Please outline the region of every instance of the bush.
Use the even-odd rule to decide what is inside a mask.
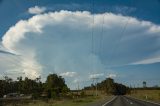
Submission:
[[[86,95],[84,91],[83,91],[80,93],[81,97],[85,97]]]
[[[54,91],[52,91],[51,94],[51,98],[56,98],[57,96],[56,92]]]
[[[33,93],[32,96],[33,99],[38,99],[40,97],[40,93]]]

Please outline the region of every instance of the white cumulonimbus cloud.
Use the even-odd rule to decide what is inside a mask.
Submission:
[[[116,78],[118,76],[115,74],[109,74],[108,73],[107,78]]]
[[[45,7],[33,6],[35,7],[31,7],[28,9],[28,13],[33,14],[40,14],[46,11],[46,8]]]
[[[94,78],[99,78],[104,76],[104,74],[102,73],[98,73],[100,74],[93,74],[89,75],[90,80],[91,79]]]
[[[19,64],[16,69],[25,72],[27,76],[32,77],[36,77],[45,73],[52,71],[59,74],[66,73],[66,69],[76,73],[83,79],[88,78],[88,73],[104,73],[107,67],[111,67],[123,65],[134,64],[141,64],[159,62],[156,58],[160,57],[160,42],[159,40],[160,26],[159,26],[147,21],[141,21],[135,18],[109,13],[98,14],[94,14],[94,24],[93,21],[93,16],[90,12],[84,11],[79,11],[73,12],[64,10],[57,12],[51,12],[43,14],[39,14],[34,16],[27,20],[21,20],[9,29],[5,34],[2,39],[2,44],[7,50],[19,55],[18,62]],[[122,31],[127,22],[127,25],[123,34]]]
[[[74,77],[78,74],[75,72],[66,72],[59,74],[63,77]]]

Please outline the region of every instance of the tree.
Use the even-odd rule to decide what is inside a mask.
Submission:
[[[97,84],[100,89],[104,91],[108,94],[117,95],[123,95],[130,92],[129,89],[129,87],[124,86],[126,85],[115,83],[114,80],[111,78],[107,78],[101,82]],[[91,89],[95,86],[91,86],[89,87],[85,87],[85,89]]]
[[[22,92],[22,87],[23,81],[22,76],[18,77],[17,76],[18,83],[17,81],[18,85],[18,90],[21,94]]]
[[[143,88],[146,88],[146,81],[143,81]]]
[[[108,78],[107,81],[107,85],[108,93],[114,94],[116,91],[115,92],[116,89],[114,84],[114,80],[110,78]]]
[[[39,77],[33,80],[34,79],[28,79],[30,78],[26,77],[23,79],[22,77],[18,77],[16,81],[14,81],[10,78],[6,76],[5,75],[4,80],[0,80],[0,97],[9,93],[17,93],[28,94],[32,94],[32,97],[36,98],[40,97],[41,93],[46,92],[44,91],[48,92],[48,97],[56,97],[60,95],[61,94],[65,95],[69,90],[69,89],[65,83],[64,77],[63,79],[62,77],[57,75],[58,74],[50,74],[47,78],[46,83],[42,83],[41,81],[41,77]]]
[[[48,75],[45,85],[45,89],[48,93],[48,97],[51,98],[59,96],[61,92],[62,93],[63,92],[64,94],[64,90],[66,93],[66,89],[68,89],[67,85],[65,83],[64,79],[60,76],[59,76],[56,74],[52,74]]]

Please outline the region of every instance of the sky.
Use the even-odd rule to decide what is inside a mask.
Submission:
[[[142,86],[142,82],[146,81],[148,86],[160,85],[160,13],[159,15],[160,7],[160,0],[86,0],[0,0],[0,72],[0,79],[5,75],[15,78],[19,76],[28,77],[33,79],[41,75],[43,82],[48,74],[55,73],[64,77],[68,86],[72,89],[76,89],[79,83],[81,88],[91,84],[93,78],[99,78],[99,82],[108,77],[115,79],[115,81],[130,86]]]

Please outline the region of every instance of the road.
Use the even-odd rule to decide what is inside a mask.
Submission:
[[[153,103],[147,102],[132,98],[124,96],[118,96],[114,98],[110,101],[102,105],[103,106],[160,106],[159,104],[155,104]]]

